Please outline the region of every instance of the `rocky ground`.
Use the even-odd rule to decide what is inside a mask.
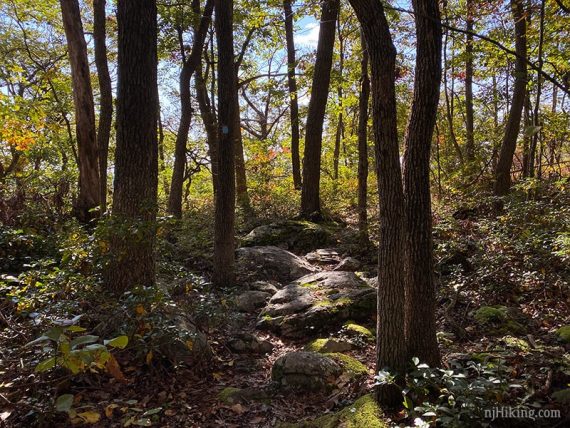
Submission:
[[[326,227],[304,222],[284,222],[257,228],[245,237],[238,252],[240,289],[214,290],[192,275],[166,287],[172,298],[172,307],[159,315],[173,320],[174,334],[155,338],[156,349],[135,356],[129,349],[115,353],[121,375],[95,376],[88,373],[71,377],[61,372],[42,378],[17,364],[22,352],[11,348],[2,356],[13,365],[5,365],[1,393],[6,405],[2,418],[6,426],[66,426],[70,424],[69,416],[42,407],[46,401],[40,394],[73,393],[76,412],[96,414],[95,426],[234,427],[256,426],[369,427],[413,424],[405,412],[381,412],[370,396],[374,382],[376,286],[374,251],[354,244],[350,229],[338,226]],[[568,318],[566,291],[548,288],[542,290],[545,307],[535,304],[537,296],[523,296],[511,301],[466,285],[460,289],[453,286],[458,270],[469,271],[474,255],[459,251],[439,259],[438,270],[444,284],[439,294],[438,335],[445,363],[466,360],[488,361],[500,360],[509,368],[506,374],[510,382],[522,382],[530,398],[552,408],[568,408],[567,384],[570,380],[568,353],[570,333],[559,325]],[[133,316],[145,325],[148,308],[143,308]],[[516,400],[518,392],[509,393]],[[75,417],[77,424],[86,421]]]

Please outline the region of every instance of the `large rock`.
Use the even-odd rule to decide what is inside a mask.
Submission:
[[[200,365],[208,361],[212,358],[213,354],[206,337],[190,320],[183,316],[179,315],[172,319],[169,326],[161,329],[157,337],[154,339],[160,353],[174,364],[184,364],[190,367]]]
[[[243,333],[238,335],[232,339],[228,343],[228,347],[233,351],[237,353],[242,353],[263,354],[272,352],[273,346],[270,342],[266,340],[262,340],[255,336],[251,334],[247,333]]]
[[[253,290],[249,290],[239,295],[235,299],[237,308],[242,312],[252,313],[265,306],[266,302],[271,298],[272,294],[262,291]]]
[[[331,264],[337,264],[341,259],[339,253],[334,249],[318,249],[307,254],[306,253],[305,259],[311,263],[318,264],[324,264],[322,265]]]
[[[244,247],[237,250],[237,255],[238,275],[242,281],[269,280],[277,281],[279,283],[287,283],[308,274],[313,273],[318,271],[318,269],[294,254],[284,249],[273,246],[261,246],[259,247]]]
[[[260,226],[252,230],[242,241],[242,246],[262,246],[273,245],[282,247],[297,253],[305,253],[320,247],[330,244],[333,240],[330,232],[322,226],[308,221],[297,221],[289,220]]]
[[[287,337],[302,337],[316,333],[320,331],[333,329],[348,320],[365,320],[374,315],[376,310],[376,290],[370,286],[352,272],[321,272],[305,276],[289,284],[273,296],[261,313],[258,323],[258,328],[267,329]]]
[[[328,390],[345,385],[349,382],[358,381],[368,374],[368,369],[357,360],[347,355],[336,353],[323,353],[303,351],[289,353],[277,359],[272,368],[272,380],[282,387],[289,388],[294,388],[313,391]]]
[[[333,359],[322,354],[311,352],[293,352],[283,356],[276,360],[272,368],[271,376],[273,381],[277,382],[280,386],[285,387],[297,388],[314,391],[330,389],[335,385],[335,380],[342,374],[343,370],[342,366]]]

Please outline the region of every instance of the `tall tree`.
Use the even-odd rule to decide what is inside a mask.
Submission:
[[[293,13],[291,4],[291,0],[284,0],[283,3],[286,37],[288,77],[289,100],[291,132],[291,156],[294,186],[297,190],[301,189],[302,180],[301,173],[299,147],[300,138],[299,123],[299,113],[296,74],[296,56],[294,39],[293,18]]]
[[[435,314],[436,302],[433,263],[432,222],[430,187],[430,150],[436,119],[440,92],[442,37],[440,14],[437,0],[413,0],[413,5],[416,29],[416,63],[413,100],[407,132],[404,157],[404,193],[406,200],[406,230],[407,234],[406,251],[406,336],[409,354],[432,366],[438,365],[440,360],[436,334]]]
[[[186,158],[188,135],[190,128],[193,110],[191,103],[191,96],[190,85],[192,76],[200,63],[203,49],[208,30],[211,20],[214,4],[214,0],[207,0],[202,13],[201,14],[199,1],[194,1],[192,5],[194,14],[201,17],[198,24],[194,26],[194,39],[191,54],[186,58],[183,44],[181,49],[183,64],[179,79],[180,100],[181,108],[179,125],[176,138],[175,149],[175,156],[168,205],[168,212],[177,218],[181,218],[182,214],[182,199],[185,165],[186,167]],[[183,31],[179,29],[180,34]]]
[[[364,243],[368,243],[369,239],[368,228],[367,203],[367,185],[369,165],[368,156],[368,120],[369,116],[368,112],[370,93],[370,81],[368,71],[368,49],[367,51],[364,35],[361,30],[361,41],[362,53],[361,66],[360,91],[358,113],[359,117],[358,122],[358,205],[359,220],[358,223],[360,239]]]
[[[156,0],[119,0],[117,5],[118,45],[117,137],[115,155],[115,172],[112,216],[115,226],[113,235],[110,239],[110,254],[104,273],[105,282],[108,289],[120,293],[137,286],[149,286],[155,283],[155,257],[154,250],[156,226],[158,172],[157,115],[158,96],[157,81],[157,15]]]
[[[100,202],[101,212],[104,213],[107,208],[107,169],[109,142],[111,130],[113,110],[112,89],[112,85],[108,66],[106,40],[106,27],[105,0],[93,0],[94,17],[93,34],[95,53],[95,59],[100,90],[100,101],[99,120],[97,134],[97,143],[99,158],[100,188]]]
[[[301,199],[301,216],[307,218],[320,217],[321,213],[320,196],[320,178],[322,134],[329,88],[335,38],[336,23],[340,5],[340,0],[323,0],[320,27],[311,93],[311,97],[309,102],[305,132],[305,142],[303,166],[303,183]]]
[[[397,119],[395,89],[395,73],[396,53],[382,3],[368,0],[350,0],[363,30],[371,64],[372,111],[379,199],[379,213],[380,229],[379,233],[378,282],[382,286],[378,287],[377,370],[387,368],[396,371],[400,380],[407,363],[407,352],[404,331],[404,294],[405,278],[402,262],[405,256],[404,201],[397,129]],[[385,405],[396,406],[401,403],[400,389],[392,385],[383,385],[377,389],[377,399]]]
[[[510,191],[511,179],[510,173],[520,128],[521,118],[525,100],[527,77],[527,56],[526,23],[523,0],[511,0],[511,6],[515,29],[515,49],[516,53],[515,70],[515,79],[512,100],[508,119],[499,154],[497,165],[495,171],[494,193],[498,196],[506,195]]]
[[[60,0],[64,27],[67,40],[73,87],[73,94],[75,110],[76,132],[78,147],[79,179],[79,194],[75,204],[75,214],[80,221],[88,221],[94,217],[92,210],[100,205],[100,183],[95,121],[94,105],[87,51],[81,19],[78,0]]]
[[[219,125],[218,134],[218,174],[217,189],[215,197],[215,222],[213,283],[220,286],[233,284],[235,279],[234,267],[235,261],[234,251],[235,247],[234,235],[235,229],[235,140],[238,132],[235,113],[237,92],[234,65],[233,38],[233,0],[215,0],[216,17],[215,22],[218,47],[218,121]]]
[[[472,162],[474,159],[475,150],[474,133],[474,118],[473,95],[473,40],[474,12],[474,0],[467,0],[466,6],[467,10],[466,27],[467,32],[466,39],[466,48],[465,52],[466,56],[465,63],[465,112],[466,134],[466,139],[465,154],[467,162]]]

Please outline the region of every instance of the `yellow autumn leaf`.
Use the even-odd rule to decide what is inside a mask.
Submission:
[[[114,409],[119,407],[119,405],[114,403],[113,404],[109,404],[105,409],[105,414],[107,418],[111,419],[113,416],[113,411]]]
[[[81,418],[85,423],[92,424],[96,423],[100,420],[101,416],[98,412],[94,411],[89,411],[85,412],[81,412],[76,415]]]
[[[140,316],[144,315],[146,312],[143,305],[142,304],[138,304],[135,309],[136,314]]]
[[[186,344],[189,350],[192,350],[193,348],[193,341],[190,339],[189,338],[186,342]]]
[[[149,365],[151,364],[153,357],[153,352],[151,351],[149,351],[146,356],[146,364]]]

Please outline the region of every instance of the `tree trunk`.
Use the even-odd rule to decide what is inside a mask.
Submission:
[[[206,131],[208,148],[210,159],[212,176],[213,190],[215,196],[217,189],[218,165],[218,131],[216,115],[212,108],[211,101],[208,95],[208,89],[203,77],[203,73],[201,65],[200,65],[195,74],[195,84],[198,104],[203,123]]]
[[[515,79],[512,100],[507,124],[500,151],[497,166],[495,172],[494,192],[496,196],[504,196],[509,192],[511,183],[510,171],[513,161],[518,136],[520,128],[521,117],[525,99],[527,76],[527,70],[526,63],[527,57],[526,34],[526,21],[524,17],[524,11],[522,0],[511,0],[511,5],[513,17],[515,24],[515,50],[517,54],[515,65]]]
[[[253,219],[253,211],[251,207],[248,191],[243,142],[241,130],[241,115],[238,95],[237,92],[234,98],[234,105],[235,123],[234,128],[236,133],[235,138],[235,142],[236,194],[238,205],[242,211],[245,218],[248,219]],[[234,65],[236,70],[235,81],[235,86],[237,91],[238,76],[237,73],[238,64]]]
[[[235,261],[234,251],[235,207],[235,142],[237,135],[235,113],[237,92],[234,65],[233,42],[233,0],[215,0],[216,20],[215,19],[218,48],[218,120],[219,124],[218,159],[218,178],[217,191],[215,197],[215,226],[213,283],[218,286],[234,285],[235,277],[234,267]]]
[[[440,92],[442,38],[440,16],[437,0],[413,0],[416,28],[416,65],[414,87],[414,95],[407,132],[404,160],[404,192],[406,200],[407,243],[406,248],[406,337],[410,357],[416,357],[433,367],[441,364],[436,336],[435,310],[436,302],[433,263],[432,222],[430,186],[430,150],[436,119]]]
[[[200,22],[194,29],[194,41],[191,53],[187,60],[184,63],[179,78],[181,111],[175,146],[175,157],[168,206],[168,212],[177,218],[182,218],[182,198],[188,136],[193,112],[191,102],[190,84],[192,76],[200,62],[205,40],[210,23],[213,10],[213,0],[207,0]],[[200,14],[199,5],[196,4],[198,10],[194,10],[195,14]]]
[[[386,367],[395,371],[400,379],[405,370],[407,362],[407,352],[404,333],[404,291],[405,277],[403,269],[405,232],[404,227],[404,202],[398,144],[395,87],[395,69],[396,51],[393,44],[382,4],[365,0],[350,0],[363,29],[371,65],[372,110],[378,186],[380,204],[379,209],[380,230],[379,237],[379,264],[378,281],[381,285],[378,289],[377,370],[381,370]],[[389,406],[397,406],[401,404],[402,398],[399,388],[388,384],[377,389],[377,399],[383,404]]]
[[[118,294],[137,286],[153,286],[155,281],[155,261],[154,250],[156,226],[158,171],[157,118],[158,91],[157,86],[157,15],[156,0],[119,0],[117,8],[118,38],[117,138],[115,156],[115,173],[112,218],[114,222],[113,234],[110,240],[110,257],[104,273],[105,282],[108,289]]]
[[[76,133],[78,145],[79,181],[79,194],[74,208],[75,214],[80,221],[87,222],[96,216],[91,210],[100,206],[100,182],[95,120],[94,105],[87,51],[80,14],[78,0],[60,0],[64,27],[68,46],[68,51],[71,70],[76,121]]]
[[[106,41],[106,27],[105,0],[93,0],[94,18],[93,35],[95,50],[95,59],[100,89],[100,104],[99,119],[97,135],[97,143],[99,158],[100,190],[100,207],[102,214],[107,210],[107,170],[109,143],[112,121],[113,110],[112,89],[112,85],[108,67]]]
[[[322,4],[322,10],[320,28],[310,102],[308,108],[305,136],[305,142],[303,168],[303,183],[301,199],[301,216],[305,218],[317,218],[321,217],[320,194],[320,173],[322,138],[323,126],[329,89],[335,37],[335,32],[340,0],[324,0]]]
[[[339,49],[339,80],[337,89],[338,105],[339,111],[335,139],[335,143],[333,157],[333,179],[338,181],[339,173],[339,166],[340,150],[344,135],[343,110],[343,90],[342,85],[343,81],[344,61],[344,38],[341,32],[340,21],[340,12],[339,14],[338,29]]]
[[[362,49],[361,70],[361,85],[359,101],[358,140],[358,212],[359,216],[358,225],[360,238],[363,243],[369,243],[367,208],[367,184],[369,164],[368,159],[368,107],[370,95],[370,82],[368,72],[368,52],[362,31],[361,32],[361,45]]]
[[[296,57],[294,41],[293,14],[291,4],[291,0],[284,0],[283,4],[285,24],[287,56],[288,80],[290,116],[291,130],[291,154],[294,188],[300,191],[302,182],[301,173],[299,147],[300,141],[299,118],[299,112],[297,92],[296,71]]]
[[[474,126],[473,90],[473,34],[466,34],[466,52],[465,75],[465,81],[466,127],[466,141],[465,154],[467,162],[472,162],[475,157]],[[473,31],[474,21],[474,7],[473,0],[467,0],[467,12],[466,29],[469,33]]]

